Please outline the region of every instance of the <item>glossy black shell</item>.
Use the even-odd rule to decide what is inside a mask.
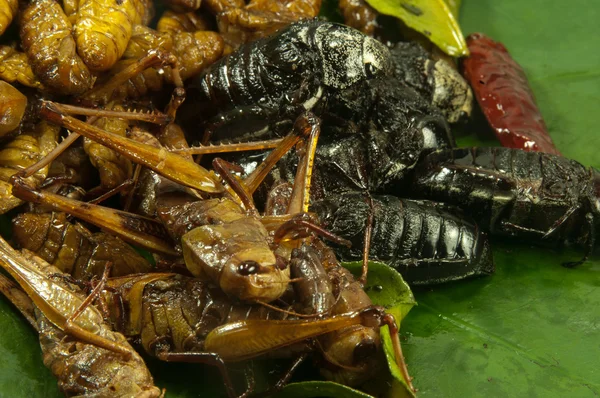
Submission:
[[[494,269],[492,257],[487,235],[479,230],[472,220],[457,210],[444,205],[426,201],[403,200],[393,196],[373,196],[373,226],[369,259],[380,260],[397,269],[408,283],[415,285],[439,283],[492,273]],[[333,233],[350,240],[353,244],[350,249],[341,246],[335,248],[336,254],[343,260],[361,260],[364,247],[364,237],[366,224],[371,207],[364,193],[348,193],[315,202],[310,209],[318,214],[324,226]]]
[[[416,196],[459,206],[469,213],[480,226],[493,234],[521,237],[533,242],[543,243],[560,242],[586,244],[600,225],[600,178],[598,172],[575,161],[559,156],[537,152],[527,152],[516,149],[494,147],[490,148],[464,148],[438,151],[425,156],[415,170],[415,175],[410,185]]]
[[[362,80],[392,75],[393,71],[389,50],[381,43],[350,27],[320,20],[310,20],[295,23],[271,36],[247,44],[213,64],[202,74],[197,77],[188,89],[187,99],[180,111],[184,124],[211,128],[213,140],[255,140],[287,134],[295,118],[306,109],[319,113],[328,97]],[[202,137],[194,137],[196,142]]]

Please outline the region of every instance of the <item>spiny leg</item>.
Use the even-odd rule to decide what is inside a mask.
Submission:
[[[80,326],[76,324],[76,320],[92,303],[98,296],[104,287],[112,264],[109,262],[106,266],[100,282],[92,291],[81,304],[66,320],[63,328],[64,332],[85,341],[87,341],[99,347],[122,354],[127,361],[132,356],[131,349],[126,347],[101,337],[84,329]]]
[[[242,181],[240,181],[230,172],[234,166],[217,157],[213,162],[213,166],[218,170],[222,177],[229,183],[234,195],[238,197],[245,208],[256,213],[257,212],[253,202],[252,196],[255,191],[275,165],[302,137],[306,136],[308,130],[303,123],[296,123],[293,132],[280,141],[275,149],[270,152],[266,159],[257,166],[255,170]],[[302,116],[299,120],[303,120]]]
[[[396,363],[400,370],[402,375],[408,386],[413,392],[417,391],[412,383],[412,377],[409,375],[407,367],[402,351],[399,336],[399,330],[395,319],[393,315],[386,313],[381,320],[381,322],[389,327],[390,336],[393,346]]]
[[[239,143],[225,143],[204,145],[180,149],[176,149],[172,150],[174,153],[190,155],[199,155],[220,153],[229,152],[234,152],[255,151],[269,149],[273,149],[279,146],[279,145],[284,139],[279,138],[267,140]]]
[[[40,114],[51,122],[77,132],[82,135],[107,147],[114,150],[130,160],[143,165],[166,177],[183,185],[206,192],[217,193],[222,192],[223,188],[220,183],[211,172],[196,164],[178,155],[172,153],[163,148],[158,148],[108,132],[65,114],[53,103],[44,100]]]
[[[168,117],[164,114],[155,112],[151,113],[93,109],[63,104],[53,103],[52,104],[56,110],[68,115],[83,115],[95,117],[114,117],[132,120],[143,121],[158,124],[163,124],[168,122]],[[20,171],[18,175],[26,178],[34,174],[53,161],[82,135],[72,131],[65,139],[43,158],[34,164]],[[45,106],[45,100],[41,105],[42,110]]]
[[[135,214],[86,203],[48,192],[37,191],[26,184],[24,180],[17,176],[13,176],[10,180],[13,186],[13,194],[20,199],[37,204],[42,204],[56,211],[62,211],[109,231],[129,242],[142,247],[151,251],[173,255],[177,254],[162,224],[152,219]]]
[[[300,138],[307,138],[311,141],[311,134],[313,134],[315,129],[314,124],[319,123],[317,117],[310,113],[299,116],[294,125],[293,129],[293,133],[285,137],[281,142],[254,171],[243,180],[249,194],[252,195],[260,185],[271,170],[280,159],[298,142]]]

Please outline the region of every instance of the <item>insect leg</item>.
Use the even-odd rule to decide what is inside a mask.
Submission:
[[[369,255],[370,251],[371,237],[373,228],[374,218],[374,210],[373,199],[367,191],[367,199],[369,206],[369,210],[367,219],[365,227],[364,246],[362,260],[362,268],[361,275],[358,281],[361,285],[361,286],[365,286],[367,280],[368,270]]]
[[[122,354],[125,360],[129,360],[131,356],[131,350],[128,348],[101,337],[83,328],[76,323],[77,318],[88,308],[97,297],[105,286],[112,263],[108,263],[105,269],[100,282],[72,314],[67,318],[63,327],[64,332],[82,340],[93,344],[99,347]]]
[[[183,185],[206,192],[217,193],[222,192],[223,188],[219,182],[212,173],[200,166],[162,148],[158,148],[108,132],[64,114],[53,102],[44,101],[42,104],[41,115],[51,122],[77,132],[84,136],[112,149],[133,161],[141,164],[166,177]]]
[[[303,353],[295,359],[287,370],[280,379],[276,382],[274,386],[268,389],[264,394],[266,396],[270,396],[274,395],[283,389],[288,383],[291,378],[300,365],[308,358],[309,354],[307,353]]]
[[[236,393],[228,371],[222,358],[218,354],[210,352],[182,352],[178,353],[164,352],[157,353],[157,358],[164,361],[169,362],[203,363],[216,367],[220,372],[224,382],[225,387],[230,398],[235,398],[239,396]]]
[[[86,203],[48,192],[38,191],[27,185],[23,179],[18,176],[12,176],[11,180],[14,196],[33,203],[42,204],[56,211],[63,211],[98,226],[115,234],[129,242],[152,251],[164,253],[170,255],[177,255],[162,224],[152,219],[135,214]]]
[[[292,133],[285,137],[281,142],[253,172],[244,179],[244,184],[250,194],[253,194],[276,163],[280,159],[302,138],[308,137],[309,140],[314,129],[312,124],[316,118],[314,115],[308,113],[299,117],[294,124]]]
[[[594,222],[594,217],[592,213],[587,213],[585,217],[589,234],[586,244],[586,250],[582,259],[574,262],[568,262],[561,264],[568,268],[573,268],[587,261],[591,255],[593,251],[595,246],[596,236],[596,230]]]
[[[119,87],[124,84],[133,77],[137,76],[146,69],[159,66],[171,66],[172,76],[172,80],[176,87],[183,87],[183,83],[179,71],[179,63],[176,57],[172,54],[159,51],[150,51],[148,54],[126,68],[112,76],[106,83],[97,86],[86,92],[81,101],[85,103],[89,102],[93,104],[108,102],[113,92]]]
[[[404,379],[409,387],[413,392],[417,391],[412,383],[412,377],[408,375],[408,370],[405,362],[401,347],[399,336],[399,330],[397,324],[393,315],[386,313],[381,320],[382,323],[388,325],[390,336],[394,350],[395,360],[396,358],[396,363],[400,370]]]
[[[302,158],[300,160],[294,181],[294,184],[288,209],[288,214],[293,214],[301,212],[308,212],[310,197],[310,191],[313,165],[317,146],[317,142],[320,134],[320,119],[310,112],[308,112],[296,120],[295,127],[308,132],[308,138]]]

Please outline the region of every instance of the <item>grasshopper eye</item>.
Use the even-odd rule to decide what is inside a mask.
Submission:
[[[376,343],[371,340],[366,341],[362,341],[358,344],[354,350],[353,355],[353,359],[355,363],[359,363],[373,356],[377,353],[378,348]]]
[[[260,267],[260,266],[257,262],[249,260],[242,263],[238,265],[237,270],[238,273],[243,276],[248,276],[254,274],[255,274],[259,271]]]

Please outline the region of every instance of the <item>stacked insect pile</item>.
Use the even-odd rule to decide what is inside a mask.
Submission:
[[[60,389],[67,395],[158,396],[162,394],[135,348],[164,362],[191,362],[213,365],[223,381],[218,395],[274,394],[287,384],[304,361],[314,361],[322,378],[377,394],[386,380],[385,394],[415,394],[400,346],[398,324],[415,301],[396,270],[411,285],[431,285],[494,273],[490,235],[511,236],[537,243],[582,245],[586,253],[566,265],[573,267],[586,261],[596,246],[595,234],[600,225],[600,178],[597,171],[558,155],[507,148],[457,148],[449,125],[464,122],[472,113],[473,93],[452,62],[414,42],[392,43],[378,22],[378,12],[359,0],[338,4],[348,26],[316,19],[321,1],[167,1],[168,10],[156,18],[152,1],[77,1],[29,0],[18,5],[10,1],[0,19],[1,48],[0,209],[12,224],[10,244],[0,241],[0,264],[17,282],[1,277],[0,289],[39,333],[45,363],[58,378]],[[468,41],[473,55],[464,66],[479,103],[488,94],[482,66],[506,62],[508,72],[501,78],[528,94],[526,81],[508,56],[490,57],[496,44],[475,36]],[[509,115],[505,120],[485,112],[494,127],[506,131],[528,150],[548,149],[551,142],[526,134],[543,129],[541,118],[526,132],[527,115]],[[288,358],[276,372],[268,363],[257,368],[249,359]],[[361,261],[355,276],[339,264],[339,259]],[[395,284],[384,300],[373,280]],[[334,393],[357,391],[325,383]],[[276,373],[272,383],[261,381],[266,373]],[[379,266],[369,269],[369,259],[387,263]]]

